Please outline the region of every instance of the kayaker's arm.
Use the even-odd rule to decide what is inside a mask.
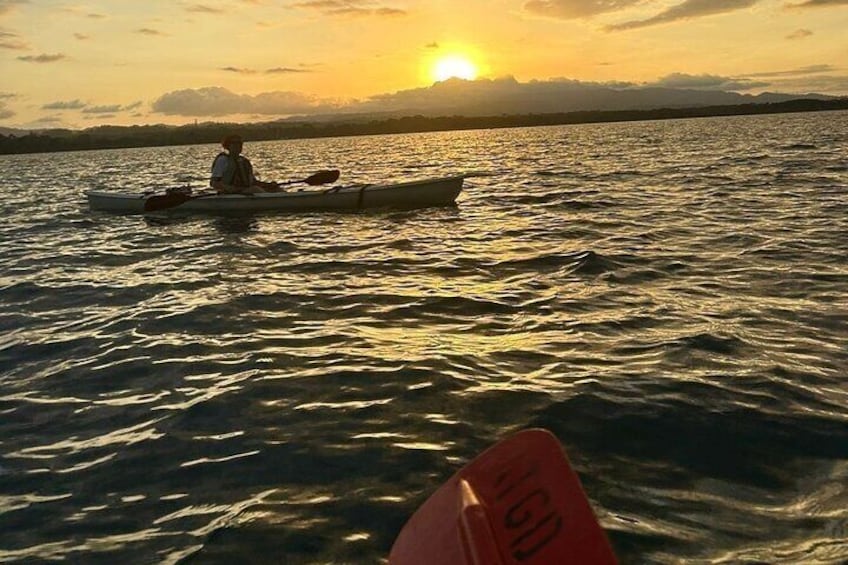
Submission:
[[[281,190],[279,182],[267,182],[259,180],[254,177],[250,187],[237,186],[225,183],[222,176],[217,176],[215,173],[220,171],[213,170],[213,175],[210,181],[210,186],[215,189],[218,193],[225,194],[231,194],[246,193],[248,194],[262,192],[277,192]]]
[[[241,187],[224,183],[222,179],[218,178],[213,178],[210,182],[211,187],[221,194],[249,194],[263,192],[262,188],[258,186],[245,187]]]
[[[256,179],[253,180],[253,185],[261,188],[265,190],[265,191],[276,192],[280,190],[280,185],[276,182],[267,182]]]

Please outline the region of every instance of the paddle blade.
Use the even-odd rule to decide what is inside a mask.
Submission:
[[[178,206],[182,204],[191,198],[189,195],[181,193],[169,193],[169,194],[153,196],[145,200],[144,207],[144,211],[147,212],[162,210]]]
[[[340,170],[324,170],[316,173],[307,178],[302,181],[309,185],[314,186],[336,182],[340,176]]]
[[[487,450],[453,476],[425,502],[406,524],[392,547],[389,558],[389,565],[546,565],[550,564],[615,565],[617,561],[604,532],[598,523],[580,483],[557,439],[547,430],[534,429],[523,431],[504,440]]]

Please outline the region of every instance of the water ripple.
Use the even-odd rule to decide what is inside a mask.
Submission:
[[[562,440],[623,563],[843,562],[848,559],[848,482],[847,295],[848,113],[826,113],[252,143],[246,149],[265,178],[301,178],[304,171],[341,168],[344,183],[389,181],[473,171],[456,208],[395,212],[206,218],[176,214],[142,218],[90,213],[79,187],[136,190],[189,183],[200,185],[214,146],[2,157],[21,176],[11,181],[18,198],[1,202],[0,302],[0,561],[262,562],[379,562],[413,509],[460,465],[504,434],[533,425],[550,428]]]

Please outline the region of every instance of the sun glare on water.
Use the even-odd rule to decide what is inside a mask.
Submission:
[[[472,80],[476,78],[477,74],[477,70],[474,64],[468,58],[461,56],[454,55],[444,57],[436,61],[432,73],[434,78],[438,81],[443,81],[452,78],[458,78],[468,80]]]

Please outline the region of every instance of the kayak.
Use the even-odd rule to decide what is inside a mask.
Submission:
[[[401,530],[390,551],[388,565],[549,565],[553,564],[614,565],[618,562],[607,537],[596,518],[578,477],[557,438],[545,429],[528,429],[508,437],[486,450],[455,474],[424,502]]]
[[[86,191],[90,209],[127,214],[139,214],[158,209],[165,208],[186,212],[216,213],[265,212],[346,211],[379,208],[406,209],[454,205],[457,197],[461,191],[465,176],[459,175],[390,184],[357,185],[319,190],[304,190],[246,195],[242,194],[230,194],[202,193],[190,196],[177,196],[177,200],[165,206],[144,206],[153,198],[161,200],[172,197],[162,193],[137,193],[133,194],[101,191]]]

